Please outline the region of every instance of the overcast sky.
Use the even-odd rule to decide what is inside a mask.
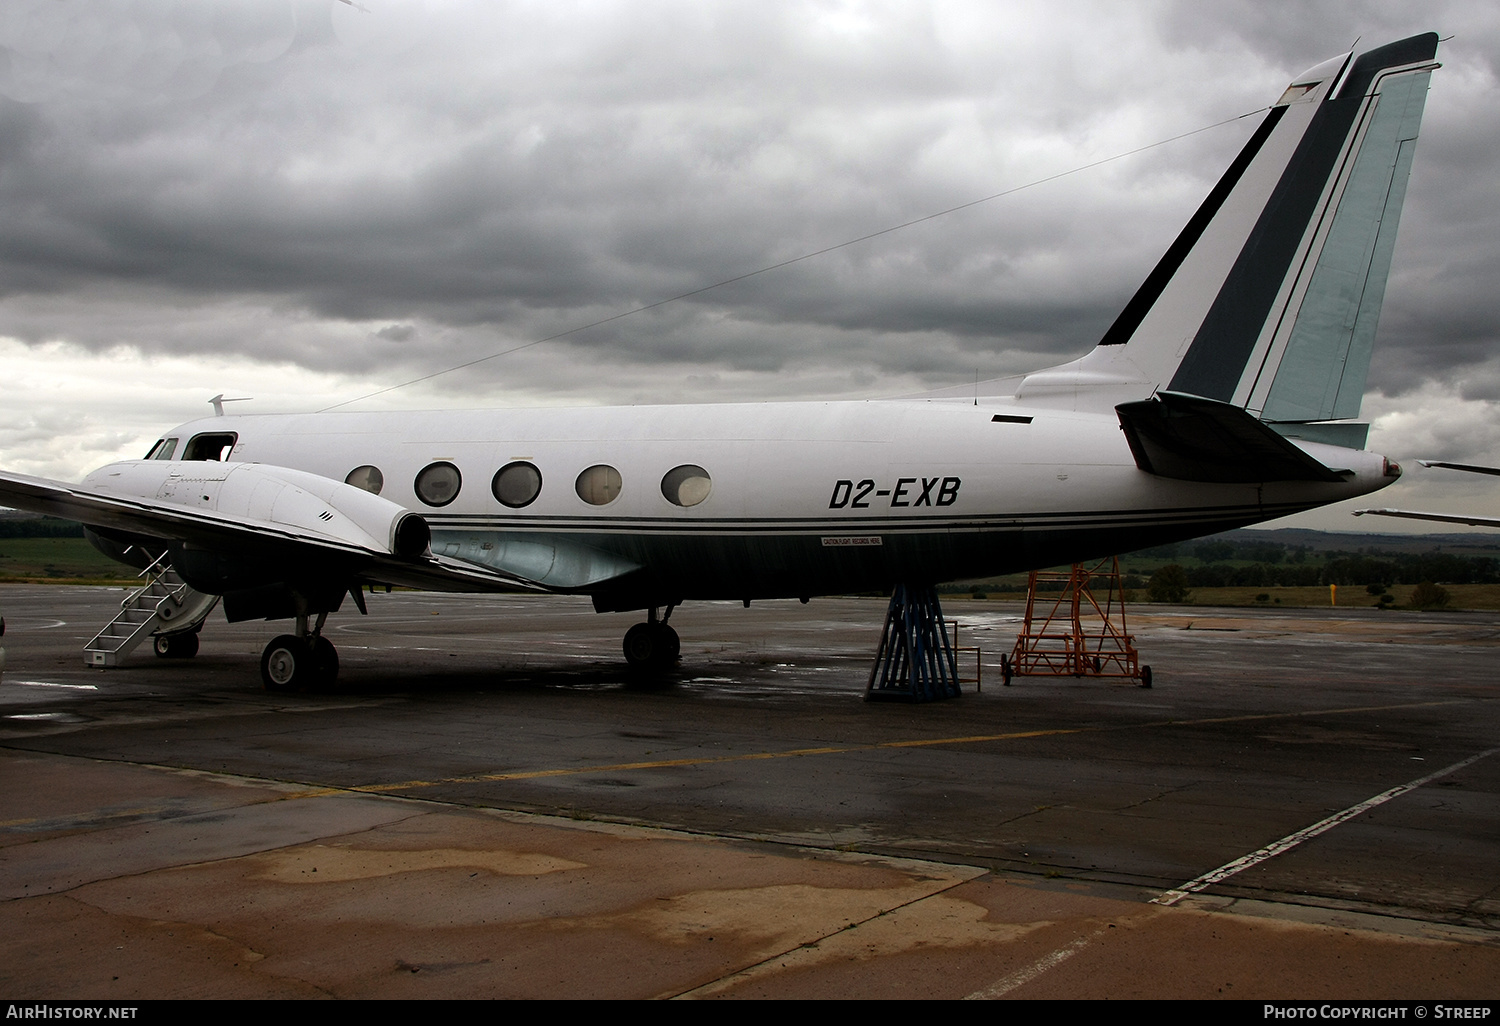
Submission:
[[[1500,465],[1500,11],[1468,2],[935,3],[364,0],[364,10],[331,0],[6,0],[0,21],[0,468],[72,480],[110,459],[139,457],[165,427],[205,413],[214,393],[254,397],[243,412],[312,411],[994,193],[1019,192],[354,405],[358,409],[878,397],[1029,370],[1072,359],[1091,348],[1254,128],[1255,117],[1297,73],[1341,51],[1434,29],[1445,37],[1432,83],[1363,412],[1376,422],[1370,445],[1410,468],[1379,503],[1500,515],[1500,490],[1489,480],[1414,467],[1416,456]],[[1334,530],[1403,528],[1337,513],[1294,522]],[[1228,120],[1220,126],[1070,174],[1062,173]]]

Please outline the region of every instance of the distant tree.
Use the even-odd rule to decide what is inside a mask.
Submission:
[[[1170,559],[1177,555],[1179,547],[1178,543],[1171,543],[1137,551],[1137,554],[1150,559]]]
[[[1219,541],[1208,541],[1196,545],[1194,549],[1194,555],[1204,563],[1210,563],[1228,560],[1233,558],[1235,553],[1235,546],[1229,542]]]
[[[1230,577],[1233,569],[1228,563],[1209,563],[1193,567],[1191,569],[1183,568],[1187,578],[1187,588],[1214,588],[1230,586]]]
[[[1247,559],[1254,562],[1270,564],[1278,564],[1282,562],[1285,556],[1285,546],[1281,544],[1267,543],[1253,543],[1240,546],[1239,554],[1241,559]]]
[[[0,538],[18,538],[83,537],[83,526],[75,522],[48,517],[35,517],[23,514],[0,517]]]
[[[1395,563],[1358,555],[1330,559],[1325,565],[1323,571],[1323,583],[1344,586],[1357,585],[1361,582],[1386,584],[1393,583],[1400,578],[1400,573]]]
[[[1414,588],[1408,603],[1414,609],[1437,609],[1446,607],[1450,597],[1446,589],[1430,581],[1423,581]]]
[[[1270,567],[1262,563],[1257,563],[1237,568],[1230,574],[1230,585],[1240,587],[1264,587],[1273,583],[1275,575]]]
[[[1184,602],[1188,597],[1189,584],[1187,574],[1181,566],[1176,564],[1170,564],[1160,568],[1152,575],[1147,588],[1148,601],[1176,603]]]

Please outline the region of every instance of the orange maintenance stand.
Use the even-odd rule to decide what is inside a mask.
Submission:
[[[1151,667],[1142,665],[1128,629],[1117,557],[1108,557],[1091,566],[1074,563],[1069,571],[1033,571],[1030,575],[1024,625],[1009,658],[1002,658],[1002,675],[1006,686],[1017,675],[1038,675],[1128,678],[1149,689],[1152,681]],[[1045,586],[1062,583],[1060,592]]]

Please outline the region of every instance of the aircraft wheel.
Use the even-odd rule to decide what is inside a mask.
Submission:
[[[282,635],[274,639],[264,650],[261,659],[261,670],[264,687],[268,692],[289,692],[301,690],[307,677],[313,660],[306,641],[291,635]]]
[[[641,623],[633,626],[625,635],[623,647],[627,663],[632,670],[641,672],[667,669],[675,665],[680,655],[680,639],[675,630],[665,623]]]
[[[1010,686],[1014,671],[1009,657],[1002,655],[1001,670],[1003,686]]]
[[[1152,687],[1152,675],[1151,666],[1141,666],[1140,678],[1141,682],[1140,687],[1148,689]]]
[[[659,629],[661,648],[660,665],[667,666],[675,665],[680,658],[680,640],[676,631],[667,624],[660,624]]]
[[[196,655],[199,649],[199,639],[197,633],[185,633],[187,634],[155,635],[153,643],[154,651],[159,658],[191,658]]]
[[[643,670],[653,668],[659,656],[662,640],[654,625],[647,623],[638,623],[628,630],[624,638],[623,648],[626,661],[632,670]]]
[[[339,660],[335,645],[320,635],[314,643],[311,655],[314,680],[320,685],[326,686],[331,685],[336,681],[339,671]]]

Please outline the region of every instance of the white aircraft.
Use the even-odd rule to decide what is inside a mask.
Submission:
[[[78,485],[0,474],[0,502],[84,522],[101,550],[139,566],[163,554],[194,590],[222,597],[228,620],[295,618],[295,633],[274,639],[261,658],[265,685],[278,690],[333,677],[338,660],[321,627],[349,595],[362,610],[369,583],[454,591],[517,590],[589,595],[598,611],[650,610],[624,639],[631,665],[658,665],[675,658],[679,641],[665,619],[684,600],[799,598],[1006,573],[1091,558],[1249,525],[1370,492],[1395,481],[1400,468],[1363,448],[1368,425],[1356,423],[1400,211],[1438,39],[1430,33],[1324,62],[1295,79],[1095,349],[1073,363],[1014,378],[891,400],[646,407],[208,417],[170,430],[142,460],[106,465]]]

